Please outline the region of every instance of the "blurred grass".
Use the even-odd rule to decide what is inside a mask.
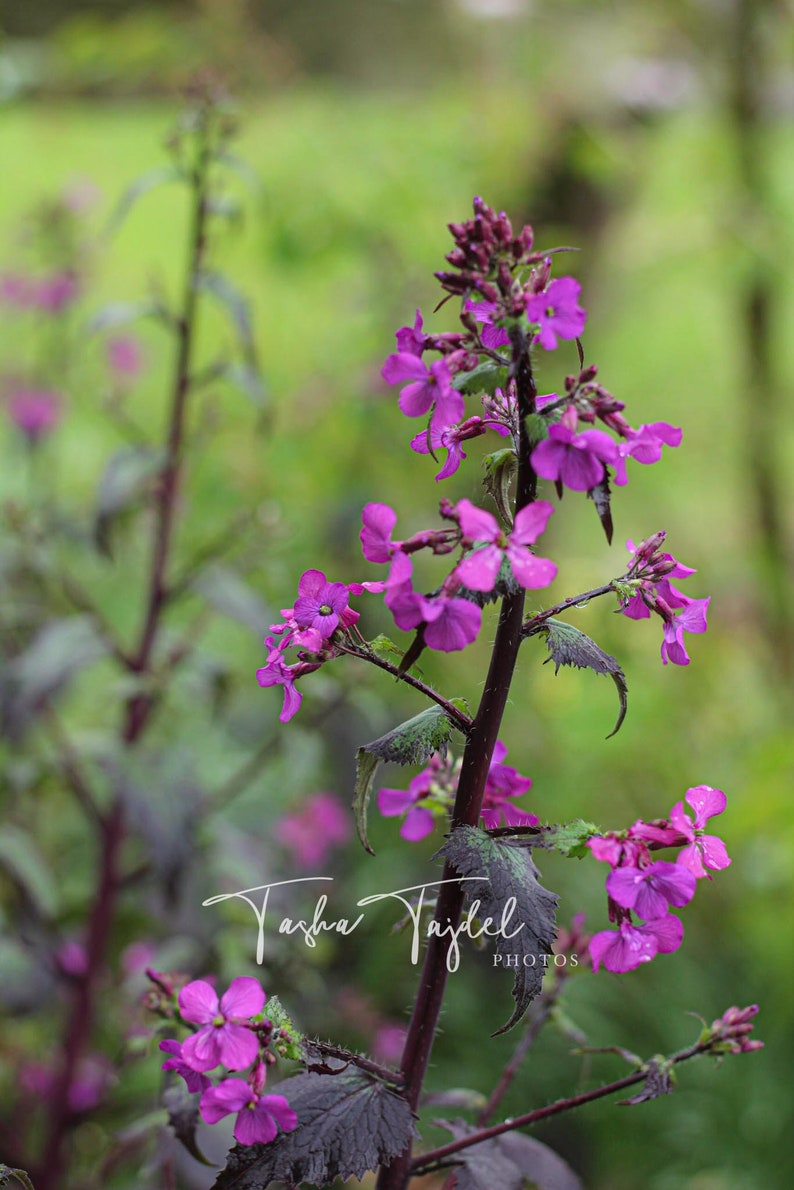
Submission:
[[[686,591],[713,595],[709,633],[691,640],[692,666],[661,669],[657,624],[628,622],[597,605],[570,617],[621,659],[630,685],[629,717],[618,738],[604,742],[616,711],[613,687],[589,674],[529,667],[530,642],[502,734],[514,762],[535,779],[529,803],[543,817],[585,816],[610,827],[667,812],[688,786],[705,781],[726,789],[729,808],[719,828],[735,861],[686,910],[683,950],[623,979],[587,976],[573,986],[571,1012],[596,1043],[660,1049],[686,1043],[698,1026],[681,1015],[691,1008],[711,1019],[732,1003],[761,1002],[757,1030],[768,1048],[718,1070],[683,1068],[677,1095],[633,1110],[628,1122],[607,1103],[544,1134],[569,1151],[594,1188],[746,1190],[779,1185],[790,1093],[785,1054],[790,1043],[792,790],[794,779],[790,693],[775,684],[750,556],[754,531],[743,456],[742,407],[752,397],[739,382],[736,283],[753,267],[758,239],[738,232],[729,133],[718,113],[692,108],[658,119],[640,133],[593,127],[622,200],[605,229],[567,267],[586,270],[587,351],[634,423],[664,419],[684,427],[684,444],[652,469],[630,464],[630,487],[615,492],[616,542],[608,549],[589,504],[568,492],[547,537],[561,570],[549,601],[604,581],[623,568],[623,541],[666,527],[671,552],[699,568]],[[216,245],[220,264],[252,301],[270,400],[264,433],[251,433],[255,415],[242,396],[223,393],[185,496],[197,529],[218,531],[240,507],[261,507],[263,555],[252,579],[274,608],[290,603],[297,574],[313,565],[340,579],[375,577],[357,554],[360,507],[369,498],[395,505],[403,535],[433,521],[433,463],[406,450],[414,429],[400,417],[378,374],[395,332],[420,305],[430,326],[449,329],[445,312],[429,317],[438,295],[432,276],[447,249],[446,221],[466,217],[473,193],[529,219],[550,149],[548,128],[525,94],[490,87],[476,97],[448,87],[416,99],[305,88],[246,113],[238,152],[262,175],[263,193]],[[101,189],[103,217],[125,183],[160,160],[157,149],[175,114],[167,105],[123,107],[68,105],[9,109],[0,128],[0,159],[14,163],[13,184],[0,189],[0,243],[11,244],[21,212],[68,180],[87,176]],[[96,302],[141,297],[152,282],[174,294],[182,265],[183,196],[171,187],[144,197],[94,267]],[[487,1085],[513,1044],[509,1038],[481,1044],[496,1025],[491,971],[454,982],[430,1083],[453,1066],[460,1084]],[[87,349],[60,446],[58,481],[75,506],[92,496],[107,452],[120,441],[97,410],[98,347]],[[310,740],[297,721],[286,729],[281,758],[226,815],[232,828],[263,831],[285,784],[294,790],[312,769]],[[507,1106],[514,1111],[569,1090],[575,1061],[554,1035],[545,1038]],[[592,928],[605,926],[600,872],[550,859],[541,865],[547,885],[564,890],[564,913],[590,903]],[[398,1016],[410,998],[414,972],[393,976],[395,941],[378,937],[364,967],[370,991]],[[129,401],[141,424],[160,424],[169,353],[154,327],[143,327],[150,370]],[[769,128],[768,180],[776,211],[787,216],[794,187],[794,129],[782,123]],[[378,870],[362,863],[353,877],[363,892],[400,885],[404,854],[392,824],[375,824]],[[138,613],[124,582],[101,561],[85,561],[84,583],[96,589],[125,633],[134,631]],[[487,643],[425,667],[447,690],[476,700]],[[261,655],[259,642],[243,629],[218,626],[208,639],[246,688]],[[361,729],[376,734],[392,722],[391,699],[412,714],[417,702],[371,681],[360,698]],[[183,741],[211,774],[226,771],[206,707],[200,705]],[[790,390],[794,367],[782,329],[791,322],[794,285],[780,264],[780,391]],[[780,407],[780,432],[787,462],[786,516],[791,527],[794,463],[790,421]],[[539,360],[542,391],[558,387],[574,356]],[[231,337],[222,317],[208,314],[201,330],[208,356]],[[469,464],[439,496],[475,495],[477,443]],[[341,796],[348,796],[349,764],[332,777]],[[8,454],[5,487],[12,491],[22,482]],[[781,262],[791,258],[790,221],[779,244]],[[658,1035],[649,1037],[648,1003],[658,1004]],[[614,1060],[596,1059],[604,1077],[616,1075]],[[505,983],[498,1011],[505,1015],[510,997]],[[83,713],[97,700],[89,682]],[[503,118],[520,107],[526,120]]]

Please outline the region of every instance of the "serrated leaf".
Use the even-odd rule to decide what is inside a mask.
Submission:
[[[538,883],[538,871],[533,862],[528,848],[508,840],[493,839],[477,827],[458,826],[439,852],[461,876],[479,878],[478,882],[466,881],[464,893],[469,908],[477,902],[476,915],[481,922],[490,917],[499,932],[496,944],[496,955],[518,956],[513,992],[516,1004],[511,1019],[493,1034],[505,1032],[519,1021],[541,988],[546,956],[550,954],[555,932],[554,912],[558,898]]]
[[[541,1190],[582,1190],[583,1185],[578,1176],[558,1154],[546,1145],[528,1136],[516,1132],[506,1133],[460,1151],[454,1158],[462,1163],[452,1174],[452,1184],[456,1190],[521,1190],[530,1185]],[[478,1130],[463,1120],[447,1121],[439,1120],[434,1122],[451,1132],[455,1140],[464,1139]]]
[[[614,736],[621,727],[627,711],[627,698],[628,688],[623,670],[614,657],[604,651],[588,636],[570,624],[556,619],[548,619],[531,630],[528,635],[544,635],[550,656],[546,661],[554,661],[556,674],[561,666],[572,666],[578,668],[589,668],[600,674],[608,675],[614,681],[619,697],[619,713],[615,726],[606,738]]]
[[[58,887],[48,864],[33,839],[29,834],[13,824],[6,824],[0,837],[0,869],[5,870],[28,898],[41,918],[50,919],[55,916],[58,908]]]
[[[432,706],[363,747],[365,751],[381,760],[402,765],[425,763],[436,751],[445,755],[454,725],[440,706]]]
[[[375,853],[369,842],[367,832],[367,812],[375,774],[380,762],[378,758],[368,753],[366,747],[362,747],[357,750],[356,757],[356,777],[352,807],[354,811],[356,827],[359,839],[366,852],[374,856]]]
[[[586,822],[580,819],[564,824],[557,824],[543,828],[542,837],[542,846],[559,851],[568,858],[582,858],[588,855],[589,850],[586,846],[587,840],[599,834],[600,830],[595,824]]]
[[[111,234],[117,231],[137,201],[148,193],[161,185],[175,181],[187,181],[187,176],[180,166],[172,164],[154,168],[139,176],[124,192],[108,222],[108,233]]]
[[[220,613],[250,628],[260,635],[265,633],[273,616],[257,592],[231,567],[217,562],[203,569],[191,583],[191,590],[200,595]]]
[[[111,542],[111,533],[114,520],[120,513],[131,507],[152,488],[153,482],[160,474],[164,461],[164,454],[162,450],[146,446],[123,447],[111,456],[101,477],[98,490],[94,526],[94,538],[98,550],[108,557],[112,557]]]
[[[264,1190],[274,1181],[327,1187],[337,1178],[358,1177],[390,1161],[407,1147],[415,1133],[413,1118],[408,1102],[388,1085],[355,1068],[347,1066],[334,1075],[311,1073],[300,1074],[278,1085],[277,1092],[284,1095],[299,1119],[295,1131],[281,1134],[268,1145],[237,1146],[230,1152],[225,1170],[219,1175],[211,1190]]]
[[[181,1079],[163,1091],[163,1102],[168,1114],[168,1123],[173,1130],[175,1136],[192,1157],[205,1166],[210,1166],[214,1164],[205,1157],[199,1148],[196,1138],[196,1130],[200,1123],[199,1108],[201,1093],[190,1094]]]
[[[613,525],[611,513],[610,498],[611,492],[606,472],[604,479],[587,493],[588,497],[593,500],[600,520],[605,532],[608,543],[611,544],[613,533]]]
[[[457,373],[452,381],[452,385],[462,393],[468,395],[478,395],[484,393],[493,394],[497,387],[505,388],[507,384],[508,374],[507,366],[499,365],[492,361],[485,361],[470,371]]]

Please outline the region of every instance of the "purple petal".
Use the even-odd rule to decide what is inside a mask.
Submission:
[[[305,598],[319,599],[322,591],[327,582],[325,573],[319,570],[310,569],[304,572],[301,576],[298,583],[298,589],[299,595]]]
[[[214,1124],[227,1115],[241,1110],[246,1107],[253,1097],[251,1089],[243,1079],[226,1079],[214,1087],[210,1087],[203,1093],[200,1103],[200,1114],[207,1124]]]
[[[441,651],[448,652],[461,650],[476,639],[481,625],[482,613],[479,607],[467,600],[456,598],[437,601],[435,606],[440,611],[425,628],[425,641],[428,647]],[[425,611],[427,618],[427,605]]]
[[[473,542],[493,542],[501,535],[498,523],[492,514],[474,505],[467,499],[462,499],[457,504],[455,508],[460,528],[464,536]]]
[[[723,791],[707,785],[700,785],[688,789],[685,794],[685,799],[694,811],[694,823],[696,828],[702,829],[710,818],[724,812],[727,804],[727,798]]]
[[[683,939],[684,930],[683,925],[679,918],[669,913],[658,919],[649,921],[637,928],[638,932],[643,934],[650,939],[654,939],[659,953],[671,953],[679,948]]]
[[[427,380],[428,369],[418,356],[412,353],[401,352],[389,356],[382,367],[381,374],[388,384],[397,384],[413,380]]]
[[[399,407],[402,413],[409,417],[421,416],[427,413],[433,404],[435,395],[433,387],[426,380],[407,385],[401,392],[398,402]]]
[[[510,546],[507,553],[515,580],[526,589],[536,589],[548,586],[555,579],[557,572],[557,565],[549,559],[534,556],[526,550]]]
[[[238,1114],[233,1133],[236,1140],[242,1145],[265,1144],[274,1140],[277,1134],[277,1128],[271,1114],[257,1105],[253,1110],[243,1110]]]
[[[583,450],[572,449],[567,452],[561,464],[559,477],[565,486],[575,491],[588,491],[595,487],[603,480],[605,472],[603,464],[595,455]]]
[[[250,977],[239,977],[234,979],[220,1001],[220,1009],[225,1018],[249,1018],[257,1015],[262,1012],[266,999],[265,993],[257,979]]]
[[[210,1024],[219,1013],[219,1003],[217,994],[214,988],[204,980],[196,980],[184,986],[180,991],[178,997],[178,1003],[182,1017],[191,1023]]]
[[[408,841],[418,841],[425,837],[432,832],[434,825],[433,815],[425,807],[415,806],[408,812],[399,834]]]
[[[200,1072],[214,1069],[221,1061],[221,1048],[218,1036],[219,1031],[215,1026],[209,1025],[187,1038],[183,1044],[182,1052],[185,1062],[192,1068]]]
[[[731,864],[731,860],[727,853],[725,843],[718,837],[704,834],[699,841],[704,865],[708,868],[714,870],[722,870]]]
[[[377,803],[379,811],[384,817],[391,817],[400,815],[412,807],[416,799],[414,795],[408,790],[381,788],[377,795]]]
[[[250,1065],[256,1058],[259,1048],[259,1044],[256,1036],[251,1029],[241,1025],[227,1023],[218,1030],[220,1049],[220,1060],[229,1070],[241,1070]]]
[[[475,550],[466,556],[458,565],[456,569],[456,576],[464,585],[471,590],[486,592],[493,590],[502,562],[502,552],[496,545],[488,545]]]
[[[622,923],[618,931],[605,931],[595,934],[588,945],[593,962],[593,968],[596,972],[602,963],[607,970],[616,973],[624,973],[635,969],[642,963],[650,961],[659,950],[658,942],[654,934],[644,934],[642,930],[627,923]]]
[[[365,558],[371,562],[382,563],[389,560],[392,554],[391,535],[397,522],[397,514],[390,506],[378,503],[367,503],[362,512],[363,526],[359,536]]]
[[[282,1131],[286,1132],[294,1130],[298,1123],[298,1117],[284,1096],[277,1094],[273,1095],[264,1095],[260,1098],[259,1105],[266,1109],[275,1119]]]
[[[532,545],[546,529],[548,521],[555,509],[548,501],[538,500],[524,507],[516,514],[513,529],[510,535],[511,542],[516,545]]]

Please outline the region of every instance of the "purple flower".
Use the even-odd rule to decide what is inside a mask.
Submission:
[[[406,631],[417,627],[423,621],[424,599],[420,593],[414,591],[412,584],[413,565],[411,559],[403,553],[395,553],[389,573],[384,601],[392,614],[398,628]]]
[[[336,630],[340,623],[346,627],[356,622],[359,617],[358,613],[348,607],[349,592],[345,584],[328,582],[324,573],[318,570],[307,570],[301,577],[298,584],[298,596],[293,611],[293,617],[298,626],[303,629],[312,629],[318,632],[323,640],[330,638]]]
[[[62,271],[40,279],[36,287],[34,304],[41,310],[54,314],[58,314],[78,296],[79,287],[77,278],[72,272]]]
[[[536,815],[518,809],[511,800],[521,796],[529,790],[532,784],[532,780],[519,774],[516,769],[503,763],[507,753],[507,746],[501,741],[496,742],[486,782],[481,815],[486,827],[491,830],[499,827],[503,821],[506,826],[536,826],[540,822]]]
[[[428,367],[415,355],[407,352],[390,355],[382,369],[382,374],[387,383],[394,384],[408,383],[402,388],[399,400],[399,407],[406,416],[415,417],[422,416],[432,409],[431,427],[435,428],[448,426],[460,421],[464,411],[464,399],[458,391],[452,388],[450,372],[446,360],[440,359]]]
[[[282,653],[277,649],[272,649],[265,666],[260,668],[256,672],[257,681],[261,687],[267,688],[277,685],[282,685],[284,689],[283,707],[278,719],[283,723],[288,722],[297,712],[301,705],[303,696],[295,687],[295,682],[300,666],[289,666],[285,663]]]
[[[423,771],[411,780],[407,790],[382,787],[377,794],[378,811],[385,817],[395,817],[402,814],[406,815],[400,829],[400,835],[408,841],[419,841],[432,832],[434,824],[434,816],[427,807],[416,804],[419,800],[427,796],[429,792],[427,770]]]
[[[443,591],[440,596],[422,601],[423,616],[425,623],[424,639],[427,646],[439,651],[449,652],[461,650],[474,641],[479,633],[482,619],[482,609],[467,599],[444,595]]]
[[[297,864],[303,868],[311,868],[320,863],[333,848],[347,841],[350,834],[350,827],[347,815],[339,801],[330,794],[321,792],[307,798],[300,809],[279,819],[275,827],[275,836],[281,844],[288,848]]]
[[[277,1136],[279,1128],[285,1133],[297,1128],[298,1118],[283,1095],[258,1095],[243,1079],[227,1079],[204,1091],[200,1103],[200,1112],[206,1123],[213,1124],[228,1115],[237,1113],[233,1134],[238,1143],[245,1145],[271,1142]]]
[[[465,545],[486,542],[483,547],[468,553],[457,566],[456,575],[465,586],[472,590],[492,591],[504,557],[508,558],[515,580],[526,589],[537,589],[548,585],[556,577],[557,567],[552,561],[534,556],[527,548],[542,534],[553,511],[552,505],[545,501],[537,501],[522,508],[516,515],[513,528],[509,535],[504,534],[494,516],[465,499],[456,504],[456,512]]]
[[[257,1056],[259,1045],[256,1035],[247,1025],[248,1019],[261,1013],[267,998],[258,980],[250,977],[239,977],[234,980],[219,1001],[216,991],[206,981],[196,980],[184,986],[178,995],[179,1009],[184,1020],[203,1026],[196,1033],[187,1038],[182,1047],[182,1059],[199,1073],[210,1070],[222,1063],[229,1069],[238,1070],[250,1065]]]
[[[376,563],[385,563],[391,558],[395,550],[399,549],[401,543],[392,542],[391,534],[396,524],[397,514],[390,506],[378,503],[368,503],[362,510],[362,529],[359,535],[364,556],[367,560]]]
[[[20,387],[12,390],[9,395],[7,404],[8,414],[14,425],[34,444],[52,430],[58,423],[61,417],[60,398],[55,391],[47,389],[36,389]]]
[[[645,867],[622,866],[614,869],[607,878],[606,887],[610,897],[622,908],[633,910],[639,917],[649,920],[659,918],[666,914],[670,905],[679,907],[688,903],[693,897],[696,885],[695,879],[691,872],[677,864],[664,861],[657,861]]]
[[[483,329],[481,333],[481,341],[484,347],[493,350],[510,344],[510,338],[505,329],[494,325],[494,316],[497,310],[497,303],[487,301],[475,301],[468,299],[464,306],[464,310],[472,313],[477,321],[483,324]]]
[[[162,1064],[162,1070],[173,1070],[184,1079],[189,1093],[195,1093],[204,1090],[211,1085],[211,1080],[204,1074],[198,1071],[184,1061],[182,1055],[182,1044],[174,1039],[167,1039],[160,1042],[159,1048],[163,1051],[174,1055]]]
[[[129,380],[137,376],[142,368],[143,362],[140,344],[138,339],[130,335],[113,337],[107,341],[106,348],[108,364],[111,370],[119,377]]]
[[[575,491],[588,491],[595,487],[603,480],[605,473],[604,464],[614,464],[617,459],[617,445],[609,435],[602,431],[592,430],[576,433],[577,418],[574,410],[568,409],[560,422],[549,427],[549,436],[535,447],[530,458],[533,469],[541,477],[561,483]]]
[[[448,450],[447,458],[441,469],[435,476],[437,482],[450,476],[455,473],[466,456],[460,442],[485,434],[487,427],[481,418],[475,415],[458,426],[433,427],[415,436],[411,442],[411,447],[416,453],[428,454],[442,448]],[[507,433],[501,427],[496,427],[500,433]]]
[[[703,834],[707,820],[723,812],[727,803],[724,792],[707,785],[701,785],[687,790],[685,800],[694,812],[694,822],[685,811],[682,802],[677,802],[670,814],[670,823],[690,842],[678,854],[677,863],[689,870],[696,878],[711,877],[706,869],[719,870],[726,868],[731,862],[724,843],[719,837]]]
[[[529,296],[526,305],[527,317],[531,323],[539,325],[539,331],[535,338],[545,350],[556,349],[558,337],[567,340],[577,338],[583,331],[587,316],[585,310],[579,306],[577,300],[582,287],[573,277],[562,277],[552,281],[545,291]]]
[[[686,650],[683,638],[683,631],[699,634],[707,630],[707,611],[711,597],[699,600],[693,599],[687,601],[687,605],[673,617],[665,621],[663,632],[663,640],[661,648],[661,657],[664,664],[670,661],[681,666],[689,664],[690,658]]]
[[[670,953],[679,947],[683,938],[683,926],[680,920],[671,913],[637,927],[624,920],[616,931],[608,930],[597,933],[590,940],[589,949],[595,972],[602,963],[607,970],[617,973],[624,973],[635,969],[642,963],[650,961],[658,953]]]
[[[421,313],[417,308],[413,328],[403,327],[396,332],[397,349],[399,354],[407,354],[421,357],[428,344],[428,336],[423,333],[423,321]]]
[[[663,421],[641,425],[638,429],[629,431],[626,441],[617,443],[617,457],[614,462],[615,468],[615,483],[620,486],[628,482],[626,470],[626,458],[632,457],[642,464],[648,465],[659,461],[662,455],[662,445],[677,447],[682,439],[682,430]]]

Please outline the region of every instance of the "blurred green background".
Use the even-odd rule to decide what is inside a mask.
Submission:
[[[272,609],[290,604],[299,572],[314,566],[343,581],[377,577],[357,552],[361,503],[376,499],[398,508],[401,537],[432,523],[437,496],[477,497],[477,442],[460,473],[437,493],[432,462],[406,449],[413,432],[378,375],[395,333],[419,307],[434,330],[454,329],[432,277],[449,246],[445,223],[467,217],[474,193],[535,229],[538,242],[579,246],[565,267],[584,281],[585,351],[634,424],[662,419],[684,427],[683,445],[652,469],[630,464],[630,485],[614,493],[615,542],[607,547],[590,504],[569,491],[544,541],[561,566],[549,602],[605,581],[624,570],[624,543],[665,527],[671,552],[696,569],[686,593],[713,596],[708,635],[691,639],[691,667],[660,666],[658,625],[629,622],[598,603],[569,617],[621,660],[629,683],[629,718],[613,740],[614,690],[591,674],[539,667],[540,646],[528,643],[502,733],[512,762],[535,781],[526,803],[543,818],[585,817],[610,828],[666,813],[688,786],[705,782],[725,789],[729,806],[718,828],[734,861],[685,910],[683,949],[625,977],[583,975],[569,988],[568,1013],[595,1045],[621,1044],[646,1055],[688,1043],[698,1028],[688,1011],[712,1019],[731,1004],[760,1003],[761,1054],[682,1067],[675,1095],[628,1110],[607,1100],[538,1132],[568,1158],[592,1190],[751,1190],[792,1185],[791,1124],[792,610],[792,383],[794,145],[791,11],[784,4],[747,0],[657,3],[496,0],[303,0],[294,4],[216,0],[179,5],[4,3],[0,47],[0,246],[8,269],[20,254],[19,221],[37,203],[71,185],[95,187],[89,315],[105,302],[176,290],[183,262],[184,194],[166,186],[142,198],[112,239],[102,229],[122,189],[157,163],[191,71],[213,66],[240,99],[239,153],[262,180],[253,195],[239,182],[245,215],[217,236],[216,259],[250,299],[269,402],[259,421],[243,396],[222,392],[203,416],[203,446],[184,495],[189,514],[183,548],[223,529],[240,510],[258,509],[260,531],[248,579]],[[344,672],[345,712],[326,716],[324,750],[298,715],[246,791],[198,826],[196,847],[221,838],[223,855],[192,876],[194,905],[219,889],[230,868],[258,878],[271,825],[286,806],[321,785],[348,799],[355,748],[421,707],[380,675]],[[263,655],[259,637],[241,626],[212,624],[205,645],[228,675],[239,756],[214,728],[206,692],[180,691],[186,712],[159,729],[177,754],[189,752],[207,785],[223,781],[274,726],[281,699],[251,683]],[[327,990],[355,983],[387,1017],[403,1019],[416,978],[398,941],[379,923],[359,937],[284,960],[282,1000],[300,1000],[300,1023],[309,1030],[344,1031]],[[512,1047],[511,1036],[485,1041],[510,1010],[509,981],[469,955],[452,985],[428,1085],[491,1086]],[[100,410],[98,346],[88,338],[59,433],[56,484],[68,506],[90,503],[107,455],[122,439]],[[565,1038],[546,1032],[505,1106],[513,1114],[572,1091],[579,1079],[619,1077],[617,1058],[575,1059]],[[376,862],[348,847],[342,859],[344,900],[409,883],[439,841],[408,851],[393,822],[373,822]],[[602,871],[544,856],[543,883],[562,894],[561,920],[584,906],[591,929],[606,926]],[[128,401],[137,423],[161,424],[170,346],[155,326],[140,325],[148,369]],[[80,574],[122,632],[133,632],[139,612],[123,572],[84,552]],[[118,700],[102,699],[100,670],[69,693],[68,712],[86,746],[115,721]],[[474,650],[424,663],[429,679],[475,703],[487,654],[488,633]],[[251,921],[233,914],[212,944],[223,970],[251,969]],[[146,1077],[134,1071],[115,1091],[119,1117],[139,1109],[157,1063],[150,1055]],[[557,390],[576,359],[570,344],[540,361],[540,391]],[[63,861],[79,843],[68,825],[41,822],[40,847]],[[6,500],[24,491],[25,471],[10,438],[3,447],[2,488]],[[229,332],[209,313],[200,328],[207,355]],[[9,784],[10,821],[26,823],[25,799]],[[152,925],[128,916],[118,947]],[[331,696],[306,680],[304,709]],[[389,628],[378,609],[367,609],[369,634]],[[47,1044],[46,1024],[27,1022],[31,1043]],[[19,346],[11,337],[0,349],[6,367]]]

